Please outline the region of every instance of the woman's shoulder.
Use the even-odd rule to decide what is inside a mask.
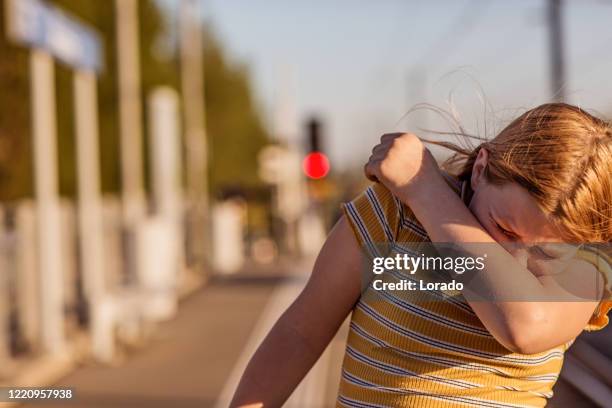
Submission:
[[[344,211],[350,221],[360,227],[362,232],[375,237],[376,241],[394,242],[409,241],[429,241],[427,233],[409,206],[403,202],[381,183],[374,183],[368,187],[356,198],[343,206]],[[463,198],[467,192],[466,184],[451,174],[443,172],[444,179],[454,192]]]

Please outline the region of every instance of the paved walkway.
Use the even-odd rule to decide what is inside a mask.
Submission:
[[[217,278],[182,302],[178,316],[171,321],[161,324],[147,345],[130,353],[124,360],[113,367],[94,365],[82,366],[51,387],[68,387],[74,389],[75,397],[72,401],[29,403],[23,407],[63,408],[68,407],[89,408],[158,407],[197,408],[208,407],[226,407],[248,360],[275,321],[300,291],[310,270],[311,260],[284,268],[254,273],[250,272],[225,278]],[[345,326],[323,356],[287,403],[287,407],[304,408],[328,407],[334,404],[339,378],[339,366],[344,353]]]
[[[243,281],[213,282],[183,301],[177,318],[160,326],[147,346],[133,352],[117,367],[89,366],[80,368],[53,386],[60,387],[72,387],[77,397],[71,402],[27,404],[26,407],[41,406],[52,408],[69,407],[98,408],[145,407],[149,408],[164,407],[206,407],[213,406],[247,340],[277,281],[273,279],[248,279]]]

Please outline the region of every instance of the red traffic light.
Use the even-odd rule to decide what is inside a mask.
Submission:
[[[319,179],[325,177],[328,173],[330,169],[330,164],[328,159],[326,155],[320,152],[315,151],[308,154],[304,159],[302,163],[303,170],[306,176],[313,179]]]

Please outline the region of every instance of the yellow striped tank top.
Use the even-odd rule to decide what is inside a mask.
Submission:
[[[338,407],[370,408],[381,407],[484,407],[495,408],[544,406],[560,373],[564,355],[571,342],[538,354],[524,355],[510,352],[494,339],[462,296],[450,295],[445,291],[411,291],[405,295],[400,291],[377,291],[369,284],[364,290],[352,313],[337,402]],[[371,256],[377,252],[376,244],[382,242],[389,243],[390,253],[384,256],[392,256],[402,250],[395,243],[410,242],[425,242],[429,240],[426,232],[409,209],[380,184],[374,184],[354,200],[343,205],[343,210],[362,248]],[[607,324],[607,313],[612,303],[602,301],[586,329],[599,329]],[[386,281],[393,282],[411,278],[410,274],[393,271],[379,276]],[[463,196],[465,188],[456,180],[448,180],[454,190]]]

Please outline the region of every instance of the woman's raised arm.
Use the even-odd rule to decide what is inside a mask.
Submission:
[[[575,291],[571,293],[554,278],[549,276],[536,276],[527,268],[521,264],[495,240],[445,182],[432,156],[414,134],[384,134],[380,144],[373,149],[373,153],[365,167],[367,177],[382,182],[386,187],[412,210],[434,243],[451,243],[469,252],[473,250],[475,245],[486,246],[488,255],[487,266],[484,273],[475,274],[470,284],[479,288],[484,288],[489,297],[480,301],[467,300],[484,325],[497,340],[509,350],[524,354],[538,353],[563,344],[573,339],[584,329],[598,304],[594,291],[603,286],[602,279],[593,265],[581,260],[572,261],[563,272],[566,282],[575,282],[572,288],[578,290],[579,283],[592,282],[584,292],[589,294],[585,297],[577,296]],[[514,300],[509,294],[523,293],[529,301]]]

